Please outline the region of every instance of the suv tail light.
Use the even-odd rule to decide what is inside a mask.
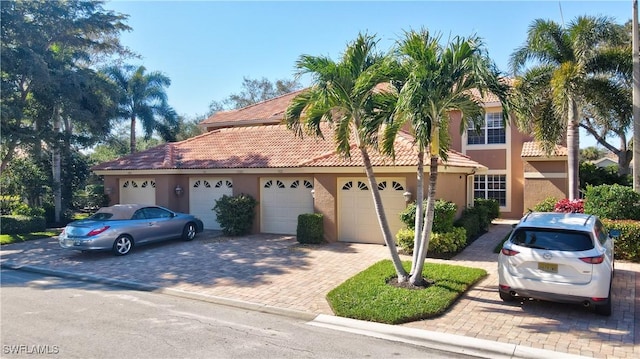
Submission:
[[[91,236],[97,235],[107,230],[111,226],[106,226],[92,230],[86,235],[90,237]]]
[[[501,253],[506,256],[514,256],[518,254],[519,252],[517,251],[504,248],[502,248]]]
[[[601,256],[587,257],[583,257],[579,259],[583,261],[583,262],[591,264],[601,264],[604,260],[604,255],[599,255]]]

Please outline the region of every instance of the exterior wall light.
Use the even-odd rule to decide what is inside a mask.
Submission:
[[[179,196],[183,193],[184,190],[183,189],[180,185],[176,185],[176,186],[174,190],[176,195]]]
[[[408,191],[407,191],[403,193],[403,197],[404,197],[406,203],[409,203],[410,202],[412,197],[412,193]]]
[[[105,194],[110,195],[111,195],[113,191],[112,187],[105,187],[104,190]]]
[[[312,198],[316,199],[315,198],[315,190],[313,189],[310,191],[311,193]]]

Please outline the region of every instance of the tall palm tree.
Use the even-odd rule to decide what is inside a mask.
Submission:
[[[365,129],[371,128],[371,122],[380,123],[377,119],[383,116],[384,108],[378,106],[378,100],[386,97],[375,88],[387,79],[383,64],[389,60],[375,51],[377,41],[375,37],[360,33],[357,38],[348,45],[340,61],[336,62],[327,57],[319,56],[302,55],[297,62],[298,75],[309,74],[314,78],[311,87],[294,98],[285,113],[285,122],[298,136],[309,135],[323,137],[321,123],[326,122],[331,123],[335,130],[334,138],[338,152],[349,158],[351,144],[349,139],[354,139],[364,163],[365,172],[370,185],[374,205],[385,243],[389,249],[399,282],[406,282],[408,275],[402,265],[383,207],[368,150],[372,143]]]
[[[136,120],[141,119],[143,130],[147,139],[156,131],[166,140],[171,140],[173,131],[178,125],[178,118],[176,113],[168,104],[165,89],[171,82],[169,78],[160,72],[153,72],[145,73],[147,69],[143,66],[136,67],[128,65],[123,67],[114,66],[106,68],[103,72],[119,87],[121,96],[119,101],[118,116],[123,119],[130,121],[130,153],[136,152]]]
[[[564,27],[552,21],[537,19],[529,26],[526,42],[511,55],[510,63],[516,78],[513,102],[518,124],[521,129],[533,132],[535,138],[540,141],[546,151],[550,152],[554,145],[562,140],[565,133],[568,152],[568,193],[571,200],[578,198],[579,182],[578,178],[579,160],[579,125],[592,70],[591,66],[598,63],[597,59],[601,46],[618,34],[615,29],[615,24],[607,17],[582,16],[577,18]]]
[[[505,105],[503,118],[507,119],[507,85],[500,81],[499,73],[484,51],[481,39],[477,37],[455,37],[442,46],[440,35],[432,36],[426,29],[419,31],[410,31],[405,33],[405,37],[398,42],[397,53],[399,61],[398,82],[400,87],[394,116],[384,128],[382,151],[393,155],[393,140],[396,136],[397,132],[409,124],[414,136],[418,151],[418,158],[416,200],[416,219],[413,263],[410,280],[412,284],[421,286],[426,284],[422,272],[433,224],[439,156],[445,159],[449,146],[449,129],[450,111],[461,111],[463,124],[459,127],[464,130],[471,121],[477,128],[482,124],[484,111],[481,100],[473,91],[479,91],[480,95],[490,91],[499,97]],[[426,211],[422,208],[424,183],[423,178],[425,153],[430,157],[428,198]]]

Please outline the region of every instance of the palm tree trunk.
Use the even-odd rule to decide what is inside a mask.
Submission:
[[[568,151],[568,184],[569,200],[574,200],[579,198],[579,175],[578,177],[579,167],[578,157],[579,151],[579,113],[576,102],[570,97],[568,105],[567,147]]]
[[[421,233],[424,221],[424,209],[423,205],[424,195],[424,150],[420,149],[418,156],[416,195],[416,204],[414,240],[414,245],[412,263],[410,274],[413,275],[415,272],[419,249],[422,238]]]
[[[61,125],[61,117],[57,106],[55,106],[53,116],[54,130],[55,142],[52,148],[52,171],[53,183],[54,205],[54,219],[56,223],[59,223],[61,219],[62,205],[61,168],[61,164],[60,145],[58,136],[59,136]]]
[[[360,151],[363,159],[366,174],[371,190],[375,209],[383,235],[384,241],[390,252],[393,264],[395,268],[399,283],[406,282],[408,278],[408,274],[402,265],[394,239],[391,233],[382,202],[377,183],[374,175],[373,170],[368,152],[364,146],[359,146]]]
[[[418,255],[415,266],[415,270],[410,277],[410,283],[417,286],[423,286],[426,284],[422,274],[429,244],[431,231],[432,231],[435,207],[436,188],[438,172],[438,156],[437,153],[435,155],[431,155],[428,197],[427,206],[425,214],[425,220],[421,235],[422,237],[420,247],[418,251]]]
[[[136,152],[136,119],[135,115],[131,115],[131,122],[130,126],[131,130],[130,137],[130,153],[132,154]]]

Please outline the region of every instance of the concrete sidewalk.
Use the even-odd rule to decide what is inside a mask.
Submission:
[[[296,316],[307,320],[331,317],[332,313],[325,299],[326,293],[350,277],[389,255],[386,247],[376,245],[337,243],[318,246],[302,246],[292,236],[256,235],[239,238],[217,237],[218,233],[207,231],[192,242],[169,242],[138,248],[126,257],[115,257],[108,253],[81,253],[62,250],[54,238],[2,246],[0,261],[4,267],[28,269],[46,273],[109,282],[139,289],[152,290],[264,311]],[[510,229],[509,223],[492,224],[489,232],[477,240],[462,253],[446,263],[482,268],[490,274],[466,294],[441,317],[391,327],[405,329],[407,333],[423,332],[422,338],[456,335],[453,347],[466,347],[463,342],[484,343],[502,351],[489,353],[487,357],[495,357],[504,351],[508,356],[529,357],[550,356],[549,351],[601,358],[640,358],[640,301],[637,297],[640,289],[640,264],[617,262],[614,284],[614,308],[612,317],[601,317],[578,306],[533,301],[522,304],[504,304],[497,294],[497,256],[492,250]],[[369,327],[379,327],[371,322]]]

